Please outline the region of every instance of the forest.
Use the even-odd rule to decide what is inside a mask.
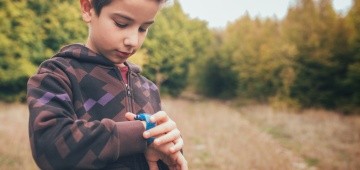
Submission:
[[[222,29],[210,29],[205,21],[189,17],[183,10],[180,3],[176,0],[171,5],[163,8],[149,32],[146,40],[142,48],[131,60],[142,67],[143,73],[160,87],[163,94],[168,94],[175,97],[180,95],[185,91],[191,91],[203,96],[227,100],[242,101],[253,101],[261,103],[269,103],[275,107],[308,108],[323,108],[337,111],[347,114],[360,114],[360,0],[353,0],[352,6],[347,13],[338,13],[334,10],[331,0],[298,0],[289,8],[285,17],[281,19],[275,17],[269,18],[251,17],[246,13]],[[68,0],[34,0],[30,1],[20,0],[2,0],[0,6],[0,101],[7,102],[24,101],[26,94],[26,84],[29,77],[36,73],[37,67],[42,61],[51,57],[63,46],[70,43],[85,43],[87,36],[87,26],[82,20],[78,1]]]

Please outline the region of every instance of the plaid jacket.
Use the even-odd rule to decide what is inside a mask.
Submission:
[[[140,121],[127,121],[123,114],[127,112],[152,114],[161,110],[160,99],[158,89],[152,82],[140,75],[140,69],[132,64],[126,63],[129,67],[128,79],[129,85],[125,84],[117,67],[110,61],[104,57],[93,52],[79,44],[74,44],[65,47],[52,58],[42,63],[36,75],[29,79],[27,89],[27,99],[30,113],[29,122],[29,131],[32,154],[38,166],[42,169],[149,169],[143,153],[147,147],[146,140],[141,136],[145,129]],[[162,168],[168,169],[160,161]]]

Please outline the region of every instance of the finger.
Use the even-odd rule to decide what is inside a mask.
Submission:
[[[166,122],[170,119],[166,112],[162,111],[160,111],[154,114],[150,117],[151,122],[155,122],[159,124],[164,123],[162,122]]]
[[[171,153],[175,153],[181,151],[182,147],[183,149],[184,143],[184,142],[182,138],[177,138],[179,139],[175,140],[174,145],[169,149]]]
[[[180,154],[177,160],[177,164],[179,165],[178,168],[179,166],[181,170],[188,170],[188,164],[186,160],[183,155],[179,152],[178,153]]]
[[[173,121],[168,121],[168,122],[158,125],[151,129],[144,132],[144,135],[143,133],[144,138],[148,138],[153,137],[160,136],[164,134],[168,133],[173,130],[176,129],[177,126],[175,122]]]
[[[171,131],[170,132],[163,135],[162,135],[156,139],[155,139],[154,143],[157,145],[163,145],[161,144],[172,142],[178,139],[179,138],[181,138],[180,133],[181,132],[177,129],[175,129]]]
[[[183,155],[179,152],[178,152],[174,154],[171,155],[173,156],[171,156],[174,161],[175,161],[176,167],[178,167],[177,169],[185,170],[189,169],[187,167],[187,165],[188,167],[187,162]]]
[[[128,112],[125,114],[125,118],[130,121],[136,120],[134,118],[136,115],[130,112]]]
[[[183,170],[188,170],[188,164],[186,160],[185,159],[184,157],[183,163],[182,161],[180,168],[181,167],[180,169]]]
[[[158,165],[157,167],[157,162],[149,161],[148,162],[149,170],[159,170]]]

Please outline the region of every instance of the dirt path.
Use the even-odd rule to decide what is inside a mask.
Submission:
[[[307,169],[306,165],[303,160],[296,156],[290,151],[281,146],[267,134],[260,131],[241,116],[238,112],[219,102],[208,102],[166,99],[163,102],[163,107],[172,117],[176,121],[185,141],[184,153],[189,163],[190,169],[200,170],[217,169],[229,170],[242,169],[258,169],[262,170],[281,169]]]

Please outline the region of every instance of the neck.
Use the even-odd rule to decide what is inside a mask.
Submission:
[[[116,66],[120,68],[127,67],[124,63],[120,63],[122,64],[116,64]]]

